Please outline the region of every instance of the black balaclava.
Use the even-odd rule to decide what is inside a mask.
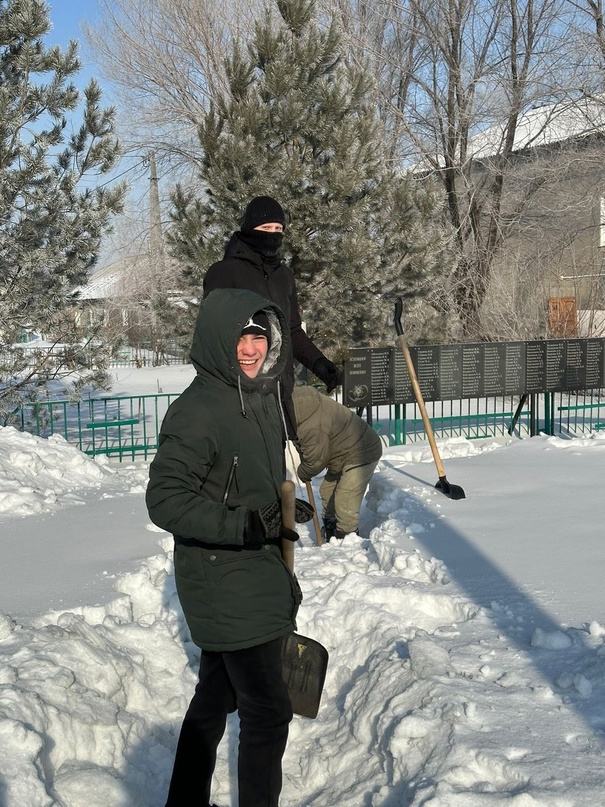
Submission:
[[[264,258],[269,260],[278,258],[283,240],[283,233],[273,233],[254,229],[262,224],[273,223],[278,223],[286,228],[286,215],[280,204],[270,196],[259,196],[252,199],[247,206],[242,220],[240,237],[248,246]]]

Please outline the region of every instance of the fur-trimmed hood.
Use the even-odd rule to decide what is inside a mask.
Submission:
[[[275,304],[250,291],[242,289],[215,289],[201,303],[195,327],[190,357],[198,373],[213,376],[232,386],[245,389],[256,389],[269,378],[280,376],[288,360],[290,339],[289,328],[281,309]],[[271,331],[270,346],[263,366],[257,377],[252,379],[243,373],[237,360],[237,345],[243,329],[251,317],[259,311],[263,311],[269,320]]]

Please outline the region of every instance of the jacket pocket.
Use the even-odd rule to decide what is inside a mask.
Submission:
[[[231,487],[234,480],[239,461],[239,455],[236,453],[233,457],[232,463],[223,496],[222,503],[226,505]]]

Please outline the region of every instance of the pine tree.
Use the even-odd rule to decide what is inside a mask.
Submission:
[[[20,400],[36,398],[53,379],[76,370],[79,384],[104,382],[102,368],[106,350],[98,344],[96,331],[79,327],[75,310],[78,288],[84,284],[96,260],[101,237],[108,227],[110,215],[119,211],[125,188],[118,184],[109,189],[105,183],[92,187],[89,180],[108,173],[116,161],[119,146],[113,135],[113,109],[100,107],[101,91],[93,79],[86,88],[80,126],[73,119],[81,97],[71,78],[80,70],[75,41],[63,53],[59,47],[46,48],[43,41],[50,29],[49,8],[40,0],[0,0],[0,413],[9,413]],[[55,351],[19,349],[18,344],[26,330],[35,332],[57,344]]]
[[[229,92],[215,100],[198,127],[202,155],[196,189],[178,187],[173,195],[173,227],[168,236],[175,256],[184,262],[193,297],[199,294],[204,274],[209,264],[221,258],[226,238],[238,225],[244,206],[254,195],[271,194],[289,211],[291,222],[286,230],[285,256],[294,271],[309,333],[325,351],[356,344],[374,345],[391,338],[392,302],[397,295],[413,298],[422,292],[435,268],[444,239],[432,222],[435,211],[435,198],[428,187],[419,185],[387,161],[368,72],[341,60],[337,20],[322,28],[315,18],[315,0],[277,0],[278,17],[268,9],[248,46],[238,45],[227,61]]]

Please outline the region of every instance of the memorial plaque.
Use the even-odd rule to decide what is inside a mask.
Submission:
[[[504,345],[493,343],[482,344],[483,359],[482,363],[483,379],[483,395],[488,396],[496,396],[503,395],[505,388],[506,366],[506,354],[504,349]]]
[[[578,390],[585,389],[586,379],[586,345],[585,340],[572,340],[565,344],[566,349],[565,362],[564,389],[569,390]]]
[[[525,392],[530,393],[537,393],[545,390],[546,374],[546,345],[544,341],[533,341],[526,343],[526,377]]]
[[[604,340],[595,338],[585,340],[586,344],[586,363],[585,384],[587,389],[602,388],[605,384],[605,375],[604,360],[605,352],[603,348]]]
[[[513,395],[605,388],[605,338],[586,339],[536,340],[525,342],[485,343],[411,347],[410,352],[424,400],[430,401],[505,395]],[[351,350],[349,359],[346,363],[343,388],[345,404],[352,407],[414,402],[414,394],[404,358],[399,348],[358,348]]]
[[[393,348],[377,348],[372,351],[371,372],[371,380],[372,402],[377,405],[390,403],[393,399],[394,388]]]
[[[462,397],[481,397],[483,394],[482,389],[483,385],[482,372],[482,345],[478,344],[464,344],[462,347]]]
[[[415,398],[410,378],[404,356],[398,347],[394,354],[394,370],[395,374],[394,389],[394,403],[403,404],[414,402]],[[413,349],[411,347],[410,352],[414,362]]]
[[[436,400],[442,400],[457,399],[462,397],[462,345],[444,345],[439,348],[439,387],[440,397]]]
[[[361,407],[373,404],[377,405],[390,403],[393,397],[393,387],[392,348],[358,348],[350,351],[343,392],[345,404],[352,407]]]
[[[343,404],[352,407],[368,406],[372,404],[371,371],[371,357],[373,350],[369,348],[357,348],[350,351],[346,364],[343,385]]]
[[[566,364],[566,344],[565,340],[549,340],[545,341],[546,349],[545,374],[545,388],[549,391],[563,391],[565,388]]]
[[[526,363],[526,355],[525,357],[526,346],[524,342],[511,343],[504,343],[505,355],[505,372],[504,395],[521,395],[525,393],[526,389],[526,375],[525,371]]]
[[[439,360],[440,346],[417,346],[413,349],[412,358],[422,395],[424,400],[440,400],[439,379],[440,365]]]

